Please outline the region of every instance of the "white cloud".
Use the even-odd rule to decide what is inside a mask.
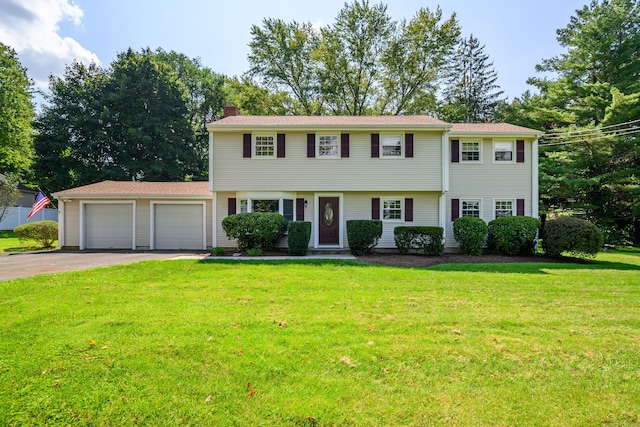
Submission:
[[[69,21],[79,27],[84,13],[72,0],[0,0],[0,33],[0,41],[11,47],[16,51],[23,66],[27,68],[27,73],[34,81],[37,89],[46,89],[48,84],[48,78],[50,74],[59,75],[63,74],[65,66],[76,60],[83,63],[100,62],[96,54],[83,47],[74,39],[60,35],[60,22]]]

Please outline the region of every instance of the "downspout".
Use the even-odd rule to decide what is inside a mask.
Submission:
[[[531,216],[535,218],[539,218],[539,175],[538,144],[538,139],[536,138],[532,143],[532,155],[531,153],[532,161],[531,179],[532,191],[532,199]]]

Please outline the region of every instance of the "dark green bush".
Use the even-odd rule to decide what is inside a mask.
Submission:
[[[288,225],[288,253],[292,255],[303,256],[307,254],[311,233],[311,222],[305,221],[291,221]]]
[[[553,220],[547,220],[545,224],[544,233],[545,237],[542,242],[543,249],[548,256],[558,257],[564,252],[578,256],[594,256],[602,247],[604,240],[601,230],[594,224],[587,220],[569,217],[563,217]]]
[[[244,251],[251,249],[261,249],[264,251],[272,251],[277,249],[279,241],[286,231],[287,222],[284,216],[277,213],[263,212],[255,212],[251,213],[243,213],[231,215],[223,219],[222,226],[228,238],[237,240],[238,249]]]
[[[382,220],[347,220],[346,224],[347,228],[347,236],[350,249],[354,255],[363,255],[371,251],[372,248],[376,246],[382,234]]]
[[[394,228],[394,237],[397,248],[401,254],[407,254],[411,249],[415,249],[420,253],[426,255],[442,255],[444,252],[444,245],[443,241],[444,231],[443,227],[419,226],[399,226]]]
[[[34,240],[45,248],[50,248],[57,239],[58,237],[58,223],[50,220],[43,220],[23,224],[17,227],[13,230],[15,234],[19,236],[20,239],[25,239]]]
[[[458,217],[453,223],[453,231],[455,240],[459,243],[459,251],[464,254],[476,255],[480,255],[482,247],[486,240],[488,228],[487,225],[483,219],[475,217]]]
[[[534,253],[535,247],[535,241],[540,223],[539,219],[523,216],[514,216],[495,219],[488,224],[488,246],[494,253],[506,255],[522,255]]]

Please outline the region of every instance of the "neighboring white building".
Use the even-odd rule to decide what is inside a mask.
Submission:
[[[440,226],[445,229],[446,247],[453,250],[457,245],[452,236],[452,221],[459,216],[474,215],[489,221],[501,215],[538,215],[537,139],[541,132],[507,124],[450,124],[425,116],[242,116],[235,107],[226,107],[225,118],[208,125],[210,166],[208,183],[104,182],[53,193],[59,201],[61,246],[78,248],[167,249],[206,249],[214,246],[235,247],[235,242],[228,240],[220,223],[229,214],[259,210],[277,211],[290,220],[312,221],[311,248],[347,248],[346,221],[350,219],[382,219],[383,233],[378,248],[395,248],[393,229],[399,225],[419,225]]]

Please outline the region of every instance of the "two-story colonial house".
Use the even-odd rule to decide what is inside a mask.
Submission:
[[[350,219],[379,219],[383,221],[383,233],[378,248],[395,248],[393,229],[400,225],[427,225],[445,227],[446,248],[453,251],[457,245],[452,234],[452,223],[458,216],[478,216],[487,221],[506,215],[538,216],[537,131],[508,124],[449,124],[427,116],[242,116],[235,107],[226,107],[224,119],[209,124],[209,182],[176,183],[126,182],[108,181],[53,193],[60,202],[60,244],[65,247],[147,249],[206,249],[212,247],[234,247],[236,243],[227,238],[221,226],[222,219],[231,214],[256,211],[279,212],[289,220],[303,220],[312,222],[311,248],[347,248],[346,221]]]

